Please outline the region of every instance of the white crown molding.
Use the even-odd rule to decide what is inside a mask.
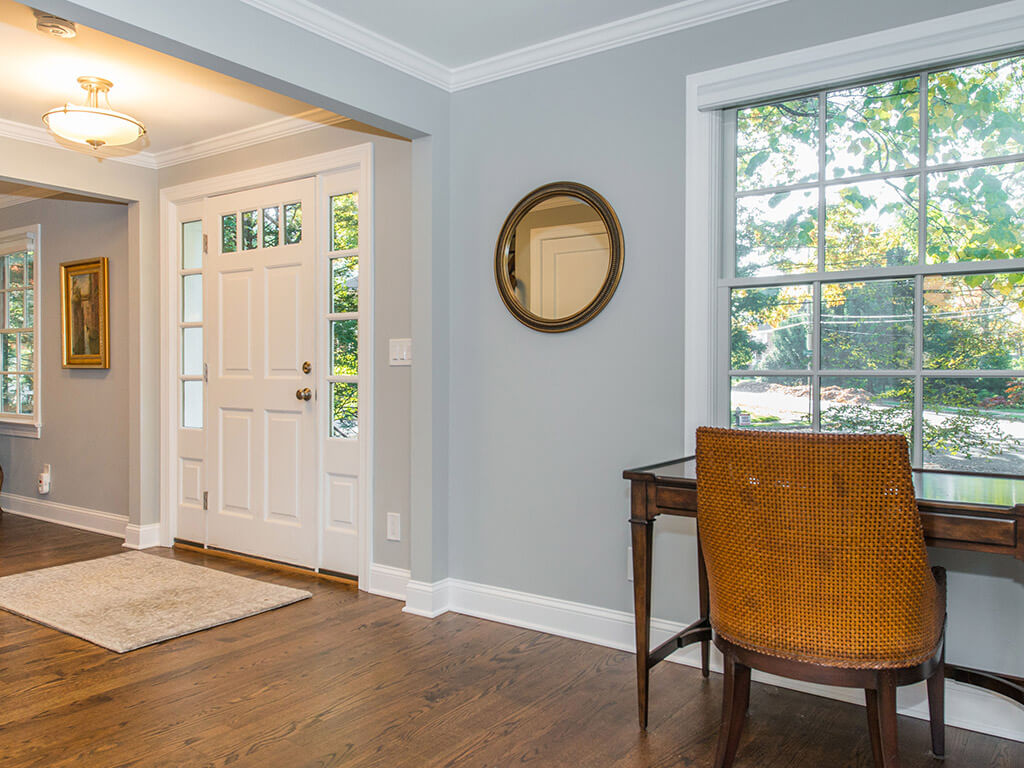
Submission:
[[[781,3],[788,0],[687,0],[455,68],[449,68],[428,57],[354,23],[307,0],[241,0],[248,5],[449,92],[461,90],[574,59]]]
[[[117,150],[89,150],[88,154],[101,159],[144,167],[155,170],[216,155],[327,126],[342,124],[350,119],[322,109],[312,109],[293,116],[276,119],[265,123],[156,153],[150,152],[140,152],[129,155],[116,154]],[[0,137],[8,138],[85,154],[83,150],[63,144],[55,139],[47,129],[0,118]],[[9,201],[8,205],[17,204]]]
[[[457,91],[612,49],[624,46],[782,3],[788,0],[686,0],[678,3],[581,31],[452,69],[450,91]]]
[[[354,23],[307,0],[241,0],[246,4],[393,68],[444,90],[450,90],[451,71],[432,59],[379,34]]]

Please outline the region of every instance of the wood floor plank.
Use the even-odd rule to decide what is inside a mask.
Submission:
[[[0,611],[0,765],[4,768],[192,768],[331,768],[493,768],[520,764],[593,768],[660,768],[709,765],[714,752],[721,704],[721,678],[702,679],[698,671],[668,663],[653,670],[650,727],[645,734],[636,727],[633,655],[451,613],[432,621],[402,613],[400,603],[362,593],[348,585],[195,552],[150,549],[151,553],[314,592],[312,599],[217,628],[120,655]],[[755,683],[736,768],[870,768],[870,749],[862,708]],[[122,552],[120,540],[5,514],[0,515],[0,576]],[[949,728],[946,768],[1008,768],[1024,765],[1024,744]],[[904,768],[934,768],[926,722],[900,718]]]

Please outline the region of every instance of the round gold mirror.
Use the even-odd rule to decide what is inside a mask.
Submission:
[[[543,332],[563,332],[579,327],[592,319],[604,308],[616,289],[622,272],[624,246],[621,228],[615,212],[604,198],[588,186],[570,182],[556,182],[536,189],[521,200],[507,217],[497,241],[495,261],[495,277],[499,293],[510,312],[524,325]]]

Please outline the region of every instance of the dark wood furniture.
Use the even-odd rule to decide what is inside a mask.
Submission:
[[[675,651],[695,643],[701,643],[702,671],[706,678],[712,634],[708,616],[708,585],[698,539],[698,584],[700,619],[651,650],[650,644],[652,551],[654,522],[661,514],[697,518],[697,490],[695,457],[689,456],[622,472],[631,485],[631,525],[633,556],[638,711],[640,728],[647,728],[650,669]],[[959,549],[1011,556],[1024,562],[1024,477],[950,472],[939,470],[914,470],[913,475],[919,510],[928,546]],[[990,690],[1024,704],[1024,678],[945,663],[945,676],[951,679]]]

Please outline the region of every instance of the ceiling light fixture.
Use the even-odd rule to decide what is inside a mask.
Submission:
[[[34,14],[36,18],[36,27],[38,31],[62,39],[70,39],[75,37],[77,33],[76,27],[74,23],[70,21],[42,11],[33,9]]]
[[[113,85],[111,81],[96,77],[78,77],[78,83],[88,94],[85,106],[69,104],[49,110],[42,117],[44,124],[56,135],[72,142],[90,145],[94,150],[106,145],[112,146],[128,144],[136,140],[147,132],[143,123],[135,118],[110,109],[108,92]],[[102,93],[105,107],[98,105]]]

